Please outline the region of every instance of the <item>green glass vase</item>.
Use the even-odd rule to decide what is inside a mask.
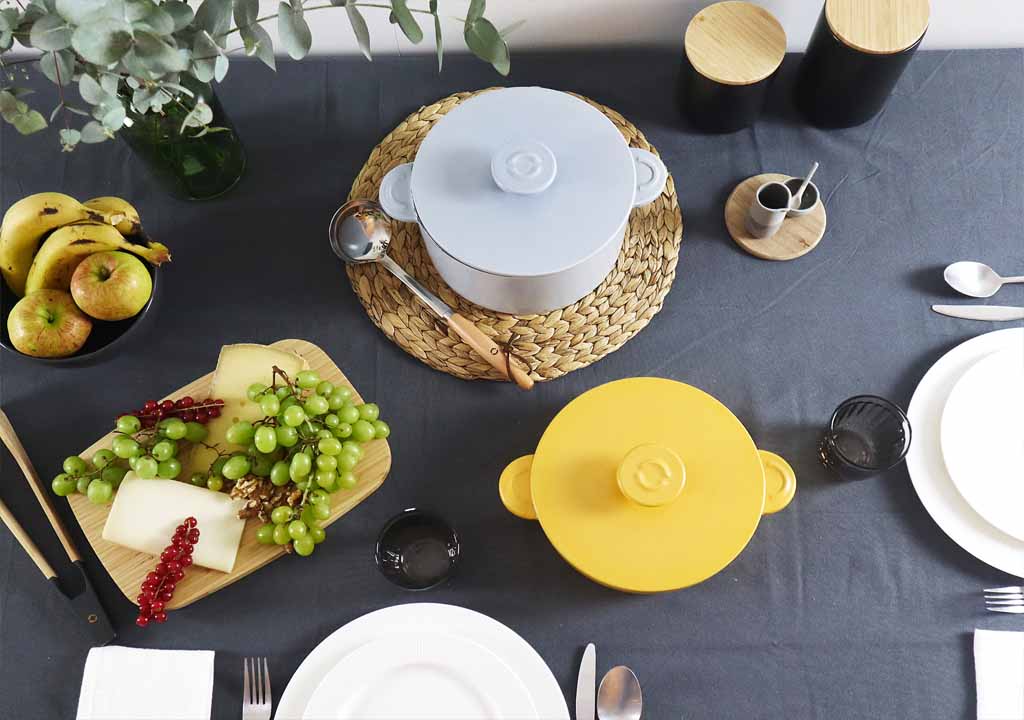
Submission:
[[[128,121],[120,133],[135,155],[140,158],[153,175],[168,192],[181,198],[197,200],[216,198],[229,190],[240,180],[246,165],[246,153],[235,129],[210,85],[192,81],[184,84],[194,93],[192,97],[182,94],[163,106],[162,112],[128,113]],[[209,105],[213,117],[207,128],[182,127],[200,97]]]

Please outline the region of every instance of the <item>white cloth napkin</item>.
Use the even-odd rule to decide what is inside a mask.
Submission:
[[[975,629],[974,648],[977,695],[977,720],[1021,720],[1024,716],[1024,633],[1020,632]]]
[[[76,720],[210,720],[214,673],[214,651],[156,650],[111,646],[91,649],[86,661]]]

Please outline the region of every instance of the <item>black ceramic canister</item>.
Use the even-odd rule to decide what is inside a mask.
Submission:
[[[751,3],[738,0],[728,0],[708,6],[697,13],[688,25],[684,41],[685,55],[681,84],[683,109],[691,124],[698,130],[715,133],[733,132],[753,124],[762,111],[771,81],[784,57],[786,49],[786,34],[778,20],[765,9]]]
[[[811,122],[819,127],[840,128],[862,124],[880,112],[924,36],[929,22],[929,0],[826,0],[800,68],[796,86],[796,104]]]

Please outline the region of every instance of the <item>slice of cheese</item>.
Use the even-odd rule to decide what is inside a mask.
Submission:
[[[209,421],[207,425],[208,436],[205,442],[210,445],[218,445],[223,451],[241,449],[228,443],[226,439],[227,429],[240,420],[257,420],[263,416],[259,404],[248,399],[247,391],[251,384],[260,383],[269,386],[273,381],[273,367],[277,366],[294,379],[297,373],[307,367],[305,359],[293,353],[257,344],[236,344],[224,346],[221,351],[210,389],[210,397],[225,400],[220,416]],[[182,477],[187,479],[192,472],[206,472],[217,457],[217,451],[197,445],[191,452]]]
[[[227,494],[208,490],[175,480],[141,479],[129,471],[118,489],[102,534],[105,540],[142,552],[157,556],[169,545],[176,527],[188,517],[196,517],[201,538],[194,548],[193,561],[197,565],[225,572],[232,572],[245,522],[237,516],[245,503],[230,498]]]

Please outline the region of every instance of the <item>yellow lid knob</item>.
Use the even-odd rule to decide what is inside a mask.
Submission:
[[[619,488],[626,497],[639,504],[649,507],[660,507],[673,502],[679,495],[685,483],[685,468],[682,461],[674,451],[667,447],[657,444],[646,444],[635,447],[627,453],[618,466],[617,477]]]

